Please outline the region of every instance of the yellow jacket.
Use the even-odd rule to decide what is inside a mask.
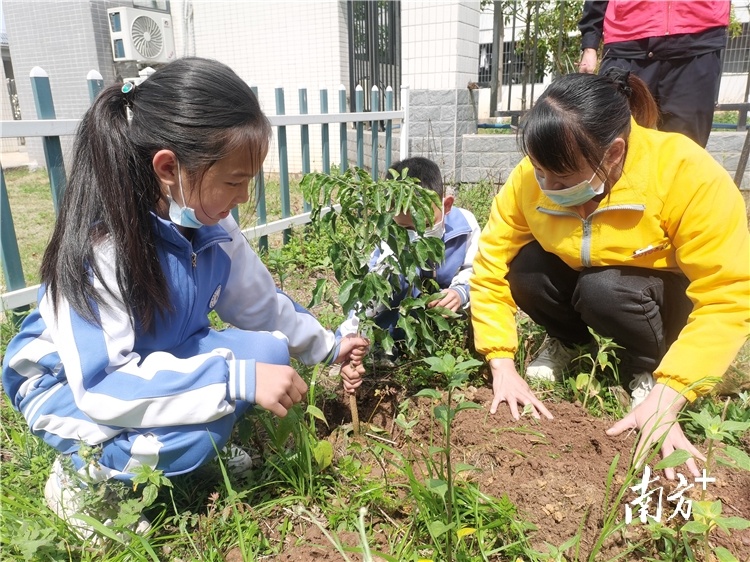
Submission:
[[[686,293],[694,304],[688,322],[655,371],[655,379],[683,393],[690,401],[709,391],[727,369],[750,332],[750,239],[744,199],[726,171],[704,150],[680,134],[663,133],[640,127],[633,121],[622,175],[597,210],[584,220],[574,210],[556,205],[541,192],[528,157],[520,162],[494,200],[489,220],[481,235],[471,281],[472,316],[476,349],[488,359],[514,356],[517,348],[516,310],[506,278],[509,263],[524,245],[536,239],[546,251],[556,254],[572,268],[611,266],[633,266],[684,273],[690,282]],[[648,248],[652,250],[634,258],[634,252]]]

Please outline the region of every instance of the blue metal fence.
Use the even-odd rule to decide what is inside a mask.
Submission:
[[[248,239],[257,239],[261,249],[268,249],[268,234],[283,232],[284,243],[288,242],[292,227],[310,222],[309,204],[305,203],[304,213],[292,216],[289,185],[287,127],[300,127],[302,172],[310,172],[310,151],[309,126],[320,126],[322,171],[329,174],[331,167],[329,125],[338,123],[340,140],[339,167],[344,172],[348,167],[348,126],[355,123],[357,164],[361,168],[365,164],[364,138],[364,123],[371,123],[370,165],[374,179],[378,174],[378,148],[380,128],[384,126],[385,168],[389,169],[391,162],[393,120],[400,120],[400,159],[408,157],[408,89],[403,87],[401,93],[402,110],[393,110],[393,90],[389,87],[382,93],[374,86],[371,92],[371,107],[381,107],[380,98],[383,94],[385,111],[363,112],[364,94],[360,85],[354,94],[356,111],[348,112],[346,90],[342,84],[339,88],[339,113],[328,113],[328,90],[320,89],[320,114],[308,114],[307,89],[298,89],[300,115],[286,115],[284,88],[275,88],[276,114],[267,117],[276,131],[281,195],[281,219],[267,223],[265,180],[263,169],[257,174],[255,187],[257,198],[255,213],[258,224],[242,231]],[[24,137],[41,137],[55,211],[57,211],[66,180],[60,137],[74,134],[80,120],[61,120],[56,118],[48,75],[41,68],[35,67],[30,74],[38,120],[14,121],[1,121],[1,138]],[[36,303],[38,286],[26,287],[4,174],[0,171],[0,241],[2,265],[7,292],[0,296],[0,311],[12,314]],[[91,102],[103,88],[102,76],[97,72],[92,70],[86,78]],[[235,209],[234,214],[239,223],[239,217]]]

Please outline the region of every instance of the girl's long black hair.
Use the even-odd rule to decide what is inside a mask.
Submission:
[[[523,153],[533,158],[537,164],[543,168],[559,174],[573,173],[580,169],[582,156],[592,169],[598,170],[607,149],[617,136],[629,134],[631,115],[640,126],[655,128],[658,117],[658,108],[645,83],[635,75],[620,69],[612,68],[603,75],[574,73],[562,76],[554,80],[527,114],[519,131],[520,146]]]
[[[111,294],[120,293],[134,323],[146,330],[152,329],[157,315],[170,309],[169,288],[160,264],[150,214],[164,204],[161,187],[152,165],[152,157],[161,149],[172,150],[192,182],[198,182],[212,165],[237,148],[246,147],[254,174],[258,171],[267,152],[271,129],[252,90],[227,66],[217,61],[198,58],[181,58],[165,66],[127,93],[123,93],[121,84],[115,84],[103,90],[83,117],[77,132],[71,171],[51,240],[45,252],[41,268],[41,277],[49,292],[55,309],[64,298],[75,311],[90,321],[96,321],[95,307],[103,305],[105,299],[94,287],[95,278],[106,285],[94,258],[96,245],[106,241],[113,246],[117,287],[106,287]],[[128,108],[133,119],[128,121]]]

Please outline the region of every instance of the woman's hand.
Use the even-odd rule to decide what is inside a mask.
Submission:
[[[597,50],[592,48],[588,48],[583,50],[579,64],[579,71],[582,73],[588,73],[592,74],[596,71],[598,59],[597,54]]]
[[[705,457],[685,436],[677,420],[680,411],[686,402],[685,398],[677,391],[663,384],[656,384],[644,401],[621,420],[616,423],[605,432],[610,436],[617,436],[627,430],[635,429],[640,430],[640,437],[633,462],[634,467],[640,468],[647,458],[651,449],[664,437],[661,447],[661,457],[665,458],[677,449],[684,449],[693,456],[685,463],[693,476],[697,477],[701,475],[695,461],[696,457],[705,462]],[[665,468],[665,475],[670,481],[675,479],[675,468]]]
[[[362,377],[365,373],[365,369],[361,362],[356,365],[350,362],[341,366],[341,375],[345,392],[350,394],[354,394],[363,381]]]
[[[552,415],[536,397],[526,382],[517,372],[512,358],[494,358],[489,363],[492,375],[494,396],[490,410],[491,415],[496,413],[498,405],[502,402],[507,402],[514,420],[520,419],[518,408],[519,403],[524,406],[531,405],[533,417],[540,419],[540,413],[549,419],[553,419]]]
[[[451,289],[441,290],[442,298],[431,301],[427,305],[428,308],[432,308],[436,306],[440,306],[448,309],[456,313],[461,307],[461,298],[457,290]]]
[[[278,365],[262,363],[256,363],[256,372],[255,403],[267,410],[280,417],[285,417],[292,406],[302,400],[308,389],[307,384],[292,367],[285,365]]]
[[[370,342],[366,338],[352,334],[342,338],[339,344],[339,352],[337,357],[334,362],[341,364],[351,363],[355,366],[361,364],[369,349]]]

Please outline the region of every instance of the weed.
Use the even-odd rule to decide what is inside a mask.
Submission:
[[[603,385],[597,375],[600,374],[606,377],[608,373],[614,380],[615,384],[619,386],[619,376],[617,368],[617,358],[614,351],[620,347],[610,338],[606,338],[592,332],[596,345],[596,353],[583,353],[577,358],[586,360],[591,365],[588,372],[579,372],[575,378],[568,379],[568,383],[576,399],[580,401],[583,407],[587,408],[589,399],[596,399],[602,413],[613,408],[605,405]],[[612,413],[620,416],[623,412],[622,405]]]

